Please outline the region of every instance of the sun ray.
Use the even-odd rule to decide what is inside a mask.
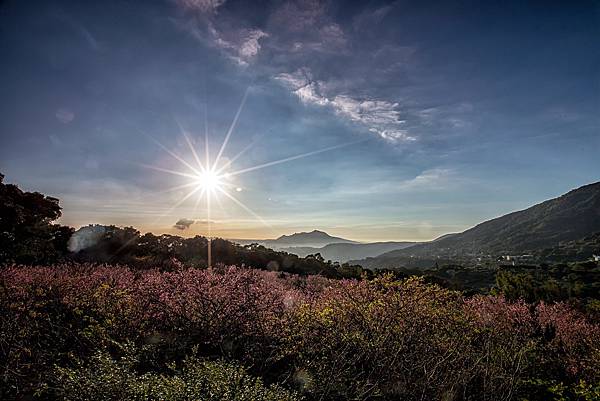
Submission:
[[[211,197],[209,196],[208,195],[206,200],[207,210],[207,220],[208,236],[210,241],[211,235],[212,237],[211,228],[211,205],[210,201]]]
[[[252,142],[248,145],[232,158],[227,161],[223,166],[216,170],[217,173],[220,173],[227,168],[246,152],[254,146],[256,142]]]
[[[191,140],[184,129],[182,127],[178,121],[176,120],[177,125],[179,126],[180,130],[186,141],[188,145],[188,146],[192,153],[194,158],[196,161],[200,169],[200,171],[206,171],[206,170],[196,151],[195,147],[192,143]]]
[[[224,215],[227,216],[228,216],[228,214],[226,210],[223,205],[223,203],[220,198],[221,197],[216,196],[215,199],[216,203],[218,204],[219,208]]]
[[[187,167],[193,172],[200,175],[200,171],[198,170],[185,160],[175,153],[170,150],[153,137],[149,136],[149,138],[170,155],[177,160]]]
[[[219,184],[220,187],[225,187],[232,188],[236,187],[236,185],[232,183],[225,181],[220,181]],[[220,178],[227,178],[227,176],[225,175],[221,175]]]
[[[163,192],[170,192],[186,188],[193,187],[191,191],[186,194],[171,207],[159,216],[152,224],[156,224],[161,219],[170,213],[195,194],[201,192],[194,203],[193,214],[197,216],[200,203],[205,201],[206,223],[206,236],[208,240],[208,265],[211,266],[211,253],[213,201],[217,202],[219,208],[224,211],[222,200],[218,195],[222,194],[260,222],[275,234],[275,230],[271,224],[230,192],[241,189],[236,185],[236,180],[231,180],[235,176],[326,152],[356,144],[365,141],[366,139],[328,147],[264,163],[231,172],[227,172],[235,162],[259,141],[255,140],[244,148],[232,158],[219,165],[245,106],[250,87],[248,87],[244,93],[240,104],[213,162],[211,163],[209,140],[208,109],[208,102],[204,101],[204,157],[200,157],[192,137],[174,116],[174,119],[193,156],[193,160],[188,161],[166,147],[156,139],[140,131],[144,135],[148,137],[171,156],[185,166],[189,171],[180,171],[142,164],[143,167],[192,179],[189,183],[172,187]],[[196,168],[193,164],[197,164]]]
[[[182,189],[183,189],[195,186],[198,185],[194,182],[190,182],[185,184],[184,184],[165,189],[166,190],[159,191],[154,193],[156,194],[160,194],[172,192]]]
[[[249,86],[245,92],[243,96],[242,100],[228,131],[226,135],[219,151],[216,157],[214,164],[212,168],[216,169],[223,153],[227,145],[231,135],[237,123],[238,119],[245,104],[249,90]]]
[[[197,188],[192,189],[188,194],[183,197],[164,213],[157,217],[157,219],[151,224],[155,224],[159,222],[158,221],[164,217],[169,214],[178,207],[184,202],[201,189],[200,187],[195,187]]]
[[[205,163],[207,167],[207,169],[210,165],[210,151],[208,133],[208,127],[207,118],[205,115]]]
[[[229,173],[227,174],[230,176],[234,176],[245,173],[280,164],[299,159],[314,155],[333,150],[345,147],[365,141],[366,140],[361,140],[343,144],[337,145],[293,156],[269,162]]]
[[[202,188],[200,195],[197,197],[194,208],[194,214],[195,216],[198,210],[198,207],[200,203],[206,192],[206,189],[204,188]]]
[[[224,190],[220,188],[218,188],[218,190],[246,211],[253,216],[263,224],[274,232],[275,231],[273,227],[265,220],[259,215],[235,197]]]
[[[136,163],[139,165],[145,168],[152,169],[158,171],[165,172],[171,174],[185,177],[190,178],[197,178],[197,176],[192,174],[187,173],[173,170],[166,169],[159,167],[140,163]]]

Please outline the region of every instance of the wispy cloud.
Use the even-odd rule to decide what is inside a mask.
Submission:
[[[243,26],[243,21],[220,16],[218,10],[225,4],[225,0],[172,0],[184,13],[184,17],[174,20],[178,25],[206,44],[219,48],[223,54],[240,65],[246,66],[252,62],[262,48],[261,39],[271,37],[270,49],[280,54],[303,54],[309,52],[335,53],[343,50],[347,43],[346,34],[340,25],[331,20],[322,1],[310,0],[297,0],[284,2],[270,11],[267,25],[269,30],[250,25]]]
[[[68,124],[72,122],[75,118],[75,114],[72,110],[65,108],[61,108],[56,111],[55,115],[58,121],[59,121],[64,124]]]
[[[284,26],[288,30],[298,32],[304,32],[309,29],[314,28],[319,22],[323,20],[326,14],[325,4],[318,0],[293,0],[282,3],[271,15],[271,20],[273,24]]]
[[[266,32],[257,28],[243,28],[232,26],[227,21],[220,27],[217,10],[224,5],[227,0],[174,0],[175,4],[184,12],[185,17],[173,20],[178,26],[206,45],[218,48],[224,55],[241,66],[247,66],[258,54],[261,48],[260,40],[269,36]]]
[[[446,168],[434,168],[423,171],[418,175],[411,179],[403,181],[398,185],[397,189],[404,191],[440,190],[447,189],[451,186],[455,186],[464,180],[455,170]]]
[[[358,30],[365,29],[371,29],[374,25],[379,24],[386,15],[393,9],[394,5],[393,4],[389,4],[378,8],[372,9],[368,9],[357,15],[354,19],[354,28]]]
[[[270,36],[267,33],[259,29],[244,29],[230,32],[227,34],[220,32],[211,24],[209,27],[209,31],[213,44],[223,52],[228,57],[233,60],[238,64],[244,66],[248,65],[258,54],[261,48],[260,39]]]
[[[177,5],[184,9],[204,13],[209,13],[216,12],[218,8],[224,4],[227,0],[173,0]]]
[[[416,49],[412,46],[376,42],[372,47],[356,46],[368,31],[368,27],[377,25],[394,9],[393,5],[367,9],[356,17],[350,25],[340,25],[329,8],[332,4],[317,0],[292,0],[265,4],[265,19],[261,24],[235,15],[225,7],[223,0],[176,0],[185,17],[174,21],[180,26],[206,45],[216,48],[226,57],[241,67],[251,67],[253,75],[273,80],[291,91],[304,104],[327,108],[341,119],[360,127],[365,131],[392,143],[413,142],[423,137],[423,126],[433,130],[458,130],[469,128],[465,110],[454,111],[428,105],[424,107],[396,96],[381,87],[377,77],[368,78],[366,71],[383,76],[389,81],[390,75],[407,74],[413,69],[407,67],[414,64]],[[340,60],[357,58],[363,61],[348,67],[349,72],[339,71]]]
[[[474,107],[471,103],[463,102],[441,106],[424,108],[420,110],[416,113],[420,120],[420,123],[427,126],[431,126],[435,125],[456,128],[465,128],[471,126],[471,122],[466,118],[474,111]]]
[[[335,22],[328,12],[327,3],[319,0],[292,0],[281,3],[273,10],[268,20],[269,29],[274,33],[271,46],[279,52],[288,54],[292,56],[305,55],[313,53],[330,54],[340,54],[346,51],[349,40],[342,26]]]
[[[323,88],[324,84],[318,81],[312,80],[310,70],[302,69],[292,73],[282,73],[277,75],[275,79],[291,90],[303,103],[331,107],[336,114],[349,120],[362,125],[372,132],[387,140],[394,141],[413,141],[417,139],[411,135],[401,126],[405,123],[401,118],[401,114],[398,103],[385,100],[368,98],[357,98],[342,94],[327,96]]]
[[[181,29],[187,32],[199,41],[208,46],[219,49],[223,55],[241,66],[247,66],[255,59],[261,49],[261,40],[270,36],[265,32],[256,28],[233,28],[219,29],[215,22],[203,15],[202,18],[180,19],[174,19],[175,24]]]

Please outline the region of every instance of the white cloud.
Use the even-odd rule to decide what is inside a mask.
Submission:
[[[325,16],[325,8],[323,3],[317,0],[296,0],[294,1],[288,1],[282,4],[271,16],[271,23],[284,28],[289,31],[302,32],[307,30],[314,29],[316,24]]]
[[[457,129],[471,128],[472,124],[468,117],[474,111],[474,107],[471,103],[465,102],[460,103],[422,109],[416,112],[416,115],[424,126],[438,126]]]
[[[435,168],[433,169],[425,170],[412,179],[401,182],[397,189],[404,190],[433,190],[446,189],[451,185],[455,185],[461,181],[461,180],[457,173],[453,169],[439,168]]]
[[[261,49],[260,40],[269,36],[265,31],[255,28],[233,28],[227,23],[223,24],[217,17],[216,12],[218,8],[224,4],[226,0],[175,0],[176,4],[190,16],[179,19],[173,19],[174,23],[200,41],[210,46],[218,48],[227,57],[242,66],[246,66],[254,60]]]
[[[263,38],[268,37],[267,33],[259,29],[246,29],[228,32],[227,37],[218,31],[211,23],[209,26],[209,33],[211,37],[211,41],[213,45],[222,50],[225,55],[240,65],[248,65],[258,54],[261,48],[260,41]]]
[[[297,90],[309,84],[308,79],[305,71],[299,70],[294,73],[282,73],[278,75],[275,79],[280,81],[293,90]]]
[[[327,11],[325,3],[319,0],[290,0],[279,4],[269,16],[267,24],[269,31],[248,24],[243,28],[234,26],[239,21],[225,13],[219,15],[217,11],[227,0],[171,0],[184,12],[183,17],[174,20],[177,25],[205,44],[218,48],[227,57],[241,66],[246,66],[252,63],[261,50],[261,39],[273,36],[269,42],[270,50],[275,50],[278,55],[284,54],[305,56],[312,53],[339,54],[346,51],[348,41],[345,33],[341,26],[332,20]]]
[[[319,0],[292,0],[284,2],[270,15],[268,25],[272,31],[277,33],[273,46],[277,47],[279,51],[295,53],[314,52],[337,54],[344,51],[348,41],[345,33],[341,26],[334,21],[327,11],[327,3]]]
[[[226,0],[175,0],[175,3],[182,8],[187,10],[196,11],[203,13],[215,12],[218,8],[224,4]]]
[[[269,73],[274,79],[288,88],[304,103],[329,108],[342,119],[363,126],[365,130],[391,142],[416,141],[415,133],[409,134],[406,122],[403,118],[399,103],[374,96],[356,95],[354,89],[357,85],[356,78],[349,82],[333,80],[320,81],[313,78],[310,70],[297,67],[309,64],[314,57],[323,62],[332,57],[336,58],[349,50],[347,34],[328,11],[328,3],[317,0],[288,0],[278,4],[270,15],[266,24],[268,31],[247,25],[243,28],[232,26],[236,22],[227,15],[215,13],[225,0],[175,0],[185,10],[192,10],[193,18],[178,24],[204,43],[219,49],[221,53],[241,66],[256,65]],[[412,55],[415,49],[389,45],[385,50],[374,55],[373,64],[390,66],[389,59],[405,61]],[[369,11],[367,20],[376,24],[391,10],[390,6]],[[265,58],[270,57],[269,66],[257,60],[263,45],[268,47]]]
[[[69,109],[65,108],[61,108],[56,111],[55,115],[58,121],[59,121],[64,124],[68,124],[72,122],[75,118],[75,113]]]
[[[240,57],[245,60],[251,59],[257,55],[261,47],[259,41],[260,39],[268,36],[268,34],[260,30],[256,29],[247,32],[243,41],[238,49],[238,53]]]
[[[342,114],[354,121],[359,121],[368,124],[377,125],[399,123],[403,123],[400,119],[400,113],[397,109],[399,103],[393,103],[381,100],[358,100],[348,96],[340,95],[333,98],[333,103],[340,114]]]
[[[319,82],[311,81],[310,76],[310,72],[299,70],[292,74],[283,73],[276,76],[275,79],[283,84],[291,90],[303,103],[310,104],[316,104],[321,106],[332,105],[331,101],[320,94],[320,87]]]
[[[361,13],[354,18],[354,28],[358,30],[365,29],[372,29],[372,27],[378,24],[387,16],[394,6],[389,4],[373,10],[371,9],[365,11]]]
[[[410,136],[402,126],[404,122],[401,118],[398,103],[375,99],[360,99],[345,95],[337,95],[329,97],[323,93],[323,89],[326,85],[321,82],[312,80],[309,70],[299,70],[293,73],[281,73],[274,78],[287,87],[304,103],[331,107],[337,115],[364,126],[371,132],[376,134],[385,139],[392,141],[413,141],[417,138]]]

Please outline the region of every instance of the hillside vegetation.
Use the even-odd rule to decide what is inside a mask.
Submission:
[[[0,270],[0,366],[2,399],[87,400],[100,396],[105,400],[324,400],[564,400],[595,400],[600,389],[600,324],[565,304],[510,302],[500,296],[477,296],[468,298],[417,279],[398,281],[388,276],[369,281],[327,279],[320,276],[301,277],[279,273],[229,267],[162,272],[155,270],[136,271],[120,266],[67,265],[51,267],[13,267]]]

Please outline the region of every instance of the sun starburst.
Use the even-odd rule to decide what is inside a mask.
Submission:
[[[142,164],[143,167],[178,176],[187,178],[189,182],[166,190],[165,192],[191,188],[189,192],[176,202],[166,213],[162,214],[159,218],[166,216],[188,199],[199,192],[199,196],[196,201],[196,209],[204,199],[207,213],[206,218],[208,231],[209,247],[208,265],[210,266],[211,210],[211,199],[216,199],[220,205],[219,195],[223,195],[265,225],[272,229],[271,225],[263,218],[231,193],[228,189],[238,192],[242,192],[242,187],[233,185],[231,179],[243,174],[325,152],[362,142],[366,139],[324,148],[280,159],[237,170],[230,171],[232,164],[255,144],[250,144],[239,153],[223,163],[222,157],[242,111],[248,94],[248,89],[244,95],[232,122],[226,134],[215,160],[211,163],[208,144],[207,113],[205,109],[205,153],[204,160],[200,157],[192,140],[181,124],[176,120],[177,125],[189,148],[194,160],[189,161],[174,152],[153,138],[152,139],[155,143],[185,167],[186,171],[173,170],[155,166]]]
[[[196,186],[202,190],[207,191],[212,193],[217,190],[221,190],[224,185],[223,178],[225,176],[217,174],[217,172],[211,169],[201,172],[197,177]]]

